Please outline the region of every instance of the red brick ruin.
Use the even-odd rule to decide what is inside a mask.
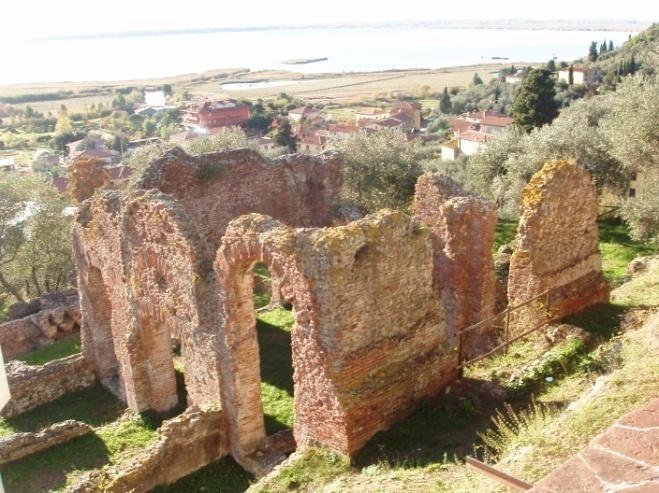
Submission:
[[[100,191],[81,205],[74,230],[74,246],[79,278],[83,356],[94,365],[98,378],[135,411],[168,411],[178,404],[172,348],[174,340],[180,347],[189,407],[220,409],[222,453],[231,453],[245,468],[262,475],[273,463],[265,464],[272,442],[266,435],[261,398],[259,352],[253,296],[253,266],[265,263],[277,283],[283,300],[292,305],[295,323],[291,333],[294,392],[294,435],[297,448],[320,444],[351,456],[375,434],[411,413],[422,400],[436,397],[458,374],[457,331],[494,313],[494,268],[492,256],[496,213],[488,201],[465,192],[445,177],[428,173],[417,184],[414,218],[400,212],[384,211],[350,222],[335,216],[340,190],[341,160],[331,153],[316,157],[293,155],[270,161],[250,150],[224,151],[191,157],[177,148],[149,164],[144,176],[132,192]],[[481,354],[487,346],[492,328],[486,328],[463,341],[467,355]]]

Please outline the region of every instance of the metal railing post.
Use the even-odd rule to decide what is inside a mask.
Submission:
[[[510,308],[509,306],[506,310],[505,332],[505,341],[504,354],[508,354],[509,329],[510,321]]]

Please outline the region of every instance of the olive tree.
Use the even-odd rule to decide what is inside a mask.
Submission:
[[[407,142],[404,134],[393,130],[385,130],[369,134],[361,134],[349,139],[336,142],[336,147],[344,155],[343,178],[343,199],[349,203],[358,207],[365,213],[370,213],[382,208],[406,209],[410,205],[414,192],[416,181],[423,171],[420,161],[422,151],[417,143]]]

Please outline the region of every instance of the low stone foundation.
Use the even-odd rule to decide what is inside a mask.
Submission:
[[[53,401],[67,393],[85,389],[96,383],[96,377],[91,364],[85,360],[82,354],[79,354],[56,360],[40,366],[31,366],[19,361],[11,361],[5,364],[11,399],[0,413],[5,418],[16,416],[31,410],[43,404]]]
[[[0,343],[5,361],[18,355],[52,343],[80,330],[80,311],[77,294],[62,297],[62,302],[40,301],[41,310],[23,317],[0,324]]]
[[[132,459],[127,464],[109,467],[85,475],[78,484],[68,489],[68,493],[95,493],[101,491],[108,493],[142,493],[147,492],[160,485],[169,484],[225,456],[228,449],[223,414],[218,410],[203,410],[193,407],[176,417],[163,423],[158,440]]]
[[[92,427],[85,423],[74,420],[68,420],[50,426],[39,432],[33,432],[17,433],[0,440],[0,465],[17,460],[85,435],[93,432]]]

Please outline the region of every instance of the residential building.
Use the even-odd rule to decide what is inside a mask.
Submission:
[[[510,74],[506,75],[505,80],[506,83],[512,84],[516,84],[521,82],[525,79],[526,75],[525,71],[521,69],[518,69],[514,74]]]
[[[422,107],[417,101],[397,101],[390,112],[390,116],[396,118],[401,119],[410,130],[419,130],[421,127],[421,114]]]
[[[311,106],[305,106],[293,109],[288,112],[288,117],[291,122],[299,123],[303,121],[310,122],[320,122],[322,119],[321,113],[317,110]]]
[[[572,83],[575,85],[593,86],[598,84],[599,72],[596,68],[578,67],[572,67]],[[558,75],[558,80],[570,84],[570,68],[564,68],[559,70]]]
[[[503,133],[507,127],[513,123],[513,119],[497,112],[488,110],[486,111],[476,111],[464,113],[455,118],[450,124],[455,138],[441,145],[442,155],[442,160],[454,160],[459,154],[472,155],[478,152],[489,143],[496,139],[496,137]]]
[[[110,165],[113,163],[115,156],[115,152],[104,148],[91,148],[83,150],[79,151],[76,151],[70,156],[72,160],[81,159],[92,159],[104,161],[105,165]]]
[[[309,154],[319,154],[327,149],[327,137],[321,132],[314,132],[314,133],[305,135],[299,139],[298,144],[298,151]]]
[[[388,112],[380,108],[366,107],[365,108],[361,108],[355,111],[355,116],[358,123],[368,121],[379,120],[388,118],[389,116]]]
[[[257,147],[261,153],[266,153],[274,150],[276,146],[276,142],[272,138],[268,137],[257,137],[250,139],[250,142]]]
[[[225,127],[244,125],[250,117],[249,107],[234,100],[222,100],[208,101],[190,104],[187,108],[181,110],[182,116],[182,122],[185,127],[195,129],[215,129]]]
[[[448,141],[443,143],[442,143],[440,147],[441,151],[441,161],[454,161],[458,157],[459,153],[459,143],[458,139],[452,139]]]

